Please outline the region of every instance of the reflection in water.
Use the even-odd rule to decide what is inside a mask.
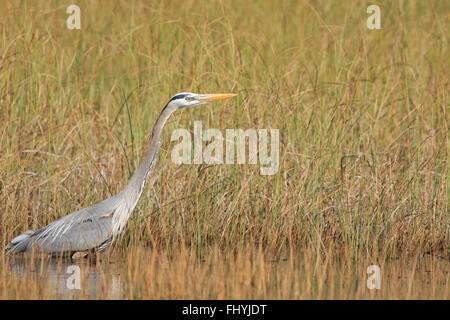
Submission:
[[[228,299],[417,299],[447,299],[450,295],[450,264],[448,259],[430,255],[379,260],[367,257],[354,261],[342,259],[337,255],[328,259],[311,251],[263,252],[260,248],[223,252],[221,248],[212,248],[206,251],[199,257],[198,250],[191,248],[181,248],[174,251],[150,249],[146,247],[131,247],[124,251],[115,250],[101,256],[100,261],[76,260],[43,257],[33,258],[28,255],[8,257],[7,264],[8,272],[2,272],[2,266],[0,262],[0,297],[18,299]],[[367,271],[369,265],[378,265],[380,269],[380,290],[371,290],[367,284],[368,277],[373,274]],[[78,271],[80,290],[74,288],[77,284],[75,280]]]
[[[117,270],[119,259],[110,258],[108,263],[101,263],[101,265],[85,260],[74,260],[48,257],[31,259],[23,256],[14,256],[9,262],[9,271],[13,273],[17,279],[23,279],[27,278],[41,283],[46,282],[46,287],[50,287],[57,299],[79,299],[80,287],[83,286],[83,298],[94,299],[107,297],[111,299],[119,299],[121,296],[121,291],[120,274]]]

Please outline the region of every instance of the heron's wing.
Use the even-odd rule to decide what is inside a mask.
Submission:
[[[112,234],[112,222],[116,207],[112,197],[102,202],[68,215],[55,221],[34,233],[31,238],[30,246],[36,246],[38,250],[51,253],[80,251],[87,250],[101,246],[110,241]]]

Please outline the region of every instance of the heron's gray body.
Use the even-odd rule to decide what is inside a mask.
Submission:
[[[190,93],[182,93],[174,96],[161,112],[153,128],[149,147],[136,171],[123,191],[118,194],[98,203],[63,217],[36,231],[27,231],[13,239],[5,248],[10,253],[16,253],[34,250],[49,253],[71,253],[93,249],[104,251],[122,232],[143,191],[146,181],[155,161],[160,146],[161,134],[164,126],[171,114],[180,108],[206,103],[215,100],[225,99],[236,95],[201,95]]]
[[[113,218],[115,210],[118,208],[120,201],[117,200],[120,194],[91,206],[75,212],[63,217],[40,229],[35,232],[29,232],[27,237],[18,241],[12,241],[8,251],[13,252],[18,252],[29,251],[33,248],[38,251],[50,253],[61,252],[72,252],[90,250],[88,249],[97,248],[103,252],[113,240]]]

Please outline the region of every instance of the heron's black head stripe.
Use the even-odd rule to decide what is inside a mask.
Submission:
[[[187,96],[189,96],[189,94],[180,94],[175,96],[169,101],[171,101],[184,98]]]

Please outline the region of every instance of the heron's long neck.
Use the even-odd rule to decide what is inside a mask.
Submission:
[[[155,162],[158,151],[159,150],[161,134],[164,126],[170,116],[175,111],[167,106],[166,106],[159,116],[153,128],[150,144],[138,168],[123,191],[130,207],[130,212],[134,209],[143,190],[149,174]]]

